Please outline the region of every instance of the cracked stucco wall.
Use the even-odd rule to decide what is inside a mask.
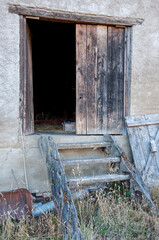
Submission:
[[[131,115],[155,113],[159,113],[159,99],[158,95],[159,85],[159,1],[153,0],[98,0],[38,0],[34,1],[30,0],[0,0],[0,157],[1,155],[0,162],[1,170],[0,181],[1,183],[2,176],[9,176],[7,171],[8,167],[17,166],[17,178],[23,187],[24,178],[21,148],[16,147],[19,140],[19,95],[19,17],[15,14],[8,13],[8,4],[18,4],[24,6],[28,6],[41,8],[45,8],[51,10],[59,10],[86,13],[101,14],[109,16],[143,18],[145,23],[133,27],[132,58],[131,100]],[[6,161],[7,153],[10,160]],[[33,173],[31,178],[34,178]]]

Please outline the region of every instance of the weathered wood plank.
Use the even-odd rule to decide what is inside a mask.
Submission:
[[[33,80],[32,63],[32,44],[31,33],[28,24],[26,23],[26,60],[26,88],[25,86],[26,92],[26,128],[25,133],[29,134],[34,132],[34,116],[33,99]],[[25,59],[22,60],[25,61]]]
[[[129,116],[130,114],[130,97],[131,75],[131,54],[132,36],[132,29],[131,27],[127,27],[126,29],[125,27],[125,41],[124,58],[124,116]]]
[[[142,169],[143,165],[141,162],[141,158],[144,159],[144,156],[142,151],[141,150],[141,155],[139,154],[140,150],[139,139],[138,139],[136,131],[138,130],[134,129],[131,128],[127,131],[129,131],[129,136],[130,146],[132,146],[131,144],[133,143],[133,150],[132,147],[131,148],[133,152],[133,156],[136,169],[140,172],[140,169]],[[140,161],[137,160],[140,159]]]
[[[115,66],[112,65],[115,64],[115,60],[113,61],[114,56],[113,55],[114,44],[113,39],[113,31],[114,27],[108,27],[108,61],[108,80],[107,87],[108,85],[107,92],[107,122],[108,133],[112,130],[113,126],[113,123],[112,114],[115,110],[114,108],[113,110],[114,104],[114,99],[115,95],[114,95],[113,91],[114,75],[113,70]]]
[[[134,180],[141,190],[144,195],[151,205],[156,211],[157,213],[158,209],[158,205],[157,207],[156,205],[153,201],[151,197],[151,196],[150,192],[148,188],[144,182],[141,176],[141,175],[130,162],[127,157],[123,150],[119,145],[117,141],[114,136],[111,136],[112,139],[119,152],[121,156],[121,160],[123,164],[126,168],[130,174],[131,178]]]
[[[18,5],[10,5],[9,8],[9,12],[21,15],[29,16],[33,16],[41,18],[46,18],[54,20],[64,21],[76,23],[94,24],[115,25],[132,26],[137,24],[141,24],[143,23],[143,19],[137,18],[124,18],[114,17],[102,15],[85,14],[79,13],[68,12],[56,11],[51,11],[47,9],[44,9],[25,7]]]
[[[95,134],[96,132],[96,124],[97,118],[96,120],[97,104],[97,92],[96,94],[97,88],[97,26],[91,25],[87,25],[87,70],[87,134]]]
[[[107,131],[107,27],[105,26],[97,26],[97,81],[96,100],[96,106],[97,104],[96,111],[96,133],[99,134],[105,134]]]
[[[31,133],[34,131],[34,120],[33,99],[33,86],[32,65],[32,52],[31,35],[29,27],[26,20],[23,16],[20,16],[20,109],[19,107],[20,113],[20,118],[22,125],[22,133],[26,134]]]
[[[63,160],[62,164],[65,166],[66,164],[66,166],[70,165],[70,166],[79,164],[83,165],[81,164],[87,165],[107,163],[119,163],[120,161],[120,157],[102,157],[104,158],[99,158],[91,159],[93,158],[87,159],[79,159]]]
[[[26,64],[24,63],[24,59],[26,59],[26,24],[26,19],[22,16],[20,16],[20,98],[19,111],[20,115],[19,115],[21,123],[22,133],[25,133],[26,126],[25,121],[25,106],[26,92],[25,88],[26,82]]]
[[[123,129],[124,107],[124,54],[124,50],[123,52],[124,46],[124,29],[120,28],[110,27],[108,27],[108,82],[107,87],[108,85],[107,94],[107,105],[108,127],[108,133],[118,134],[122,134],[123,133]]]
[[[79,222],[77,214],[76,209],[73,202],[70,191],[67,184],[67,180],[63,169],[59,153],[56,144],[53,139],[54,138],[41,136],[39,140],[39,144],[44,160],[46,163],[47,168],[49,177],[49,181],[51,185],[53,201],[54,201],[57,213],[59,218],[59,222],[61,223],[61,228],[63,236],[63,239],[67,239],[82,240],[84,239],[80,230],[79,226]]]
[[[159,114],[152,114],[148,115],[134,116],[132,116],[126,117],[126,123],[128,127],[133,127],[137,126],[135,127],[139,126],[152,125],[159,124]]]
[[[86,74],[87,70],[86,55],[86,25],[81,25],[77,24],[76,27],[76,133],[79,134],[86,134],[87,126],[87,83]]]
[[[83,186],[90,185],[100,183],[116,182],[119,181],[125,181],[130,179],[129,175],[110,174],[105,175],[95,176],[91,177],[93,176],[80,177],[76,177],[68,179],[69,184],[70,188],[72,185],[85,185]]]
[[[147,127],[141,127],[143,126],[136,128],[133,129],[134,133],[135,136],[136,134],[137,141],[139,146],[138,151],[135,152],[136,156],[136,162],[138,158],[139,159],[140,159],[141,168],[139,169],[138,169],[140,173],[142,173],[145,163],[145,161],[147,161],[149,154],[149,134],[147,130]],[[134,142],[131,141],[131,144],[133,150],[133,146]]]
[[[148,159],[149,160],[145,161],[145,165],[143,171],[143,180],[145,180],[147,176],[149,168],[150,168],[151,163],[153,159],[153,157],[154,159],[157,154],[158,156],[157,152],[153,153],[152,154],[150,149],[149,153],[150,151],[148,158]],[[155,140],[156,146],[159,140],[159,130],[156,135]],[[157,168],[158,166],[158,160],[157,162]]]
[[[117,66],[117,76],[116,74],[117,80],[117,85],[118,85],[116,98],[117,98],[116,104],[117,104],[116,108],[117,108],[118,115],[117,116],[117,122],[118,120],[117,128],[119,129],[119,133],[123,134],[124,120],[124,49],[125,33],[125,29],[121,28],[117,28],[118,32],[117,30],[117,60],[116,58]]]
[[[79,143],[73,142],[75,143],[58,143],[57,145],[59,150],[60,149],[75,149],[90,148],[96,148],[107,147],[108,145],[108,143],[106,142],[91,142]]]
[[[153,115],[148,115],[136,116],[126,117],[127,129],[134,159],[135,165],[142,176],[144,181],[145,181],[148,186],[153,186],[159,183],[159,165],[158,161],[159,157],[159,144],[158,146],[159,137],[158,133],[159,129],[159,124],[158,122],[159,118],[159,114],[155,114]],[[156,142],[156,151],[152,151],[151,144],[151,142]]]

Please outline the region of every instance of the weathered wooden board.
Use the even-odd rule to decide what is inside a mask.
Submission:
[[[95,25],[76,25],[76,53],[77,71],[76,76],[77,80],[76,109],[76,128],[77,134],[122,134],[124,125],[124,60],[125,38],[125,29],[123,28],[111,27]]]
[[[34,116],[33,99],[33,80],[32,63],[32,44],[31,33],[28,24],[26,23],[26,59],[27,63],[26,64],[26,130],[25,132],[30,134],[34,132]]]
[[[103,133],[107,127],[107,49],[107,26],[97,26],[97,77],[97,87],[96,85],[97,88],[96,93],[97,91],[96,98],[97,105],[96,118],[96,133],[99,134],[103,134]]]
[[[87,69],[86,68],[86,25],[76,25],[76,133],[79,134],[86,134],[87,126],[87,117],[86,94],[87,90],[86,73]]]
[[[96,120],[97,104],[96,99],[97,79],[97,26],[93,25],[88,25],[87,28],[87,37],[86,46],[87,51],[86,55],[87,57],[86,61],[87,69],[87,91],[86,95],[87,99],[87,134],[92,134],[96,132]]]
[[[138,170],[142,176],[143,180],[145,181],[148,186],[154,186],[159,183],[159,114],[156,114],[152,115],[134,116],[126,117],[126,121],[127,129],[134,159],[135,165]]]
[[[34,120],[33,101],[33,83],[32,62],[32,46],[31,35],[29,27],[25,18],[21,16],[20,17],[20,110],[20,119],[22,123],[22,132],[26,134],[34,132]]]
[[[124,113],[124,50],[123,52],[124,46],[124,31],[126,31],[122,28],[108,27],[108,81],[107,98],[108,120],[108,133],[121,134],[123,133]]]
[[[114,136],[111,136],[112,139],[114,144],[118,150],[120,154],[122,163],[130,174],[131,179],[135,182],[148,201],[156,212],[158,211],[158,207],[153,201],[150,192],[148,188],[144,182],[141,176],[141,175],[135,167],[131,164],[122,148],[119,145],[117,141]]]
[[[131,54],[132,36],[132,29],[131,27],[127,27],[126,29],[125,27],[125,41],[124,58],[124,107],[124,116],[129,116],[130,114],[130,98],[131,80]],[[126,133],[126,128],[124,124],[124,133]]]
[[[20,51],[20,91],[19,108],[19,115],[21,123],[22,132],[25,133],[26,126],[25,125],[25,99],[26,91],[25,87],[26,81],[26,64],[24,64],[24,59],[26,59],[26,24],[26,19],[22,16],[20,16]]]
[[[70,191],[68,186],[66,177],[63,168],[59,153],[57,147],[57,146],[52,137],[47,137],[41,136],[39,140],[39,144],[44,160],[46,163],[47,169],[48,171],[49,181],[51,185],[53,200],[55,204],[56,209],[59,219],[60,224],[61,222],[61,231],[63,235],[63,239],[65,240],[67,239],[82,240],[84,239],[80,230],[79,226],[79,222],[77,214],[76,209],[73,202]]]
[[[144,20],[139,18],[124,18],[116,17],[101,15],[86,14],[62,11],[52,11],[45,9],[29,7],[26,7],[18,5],[10,5],[9,8],[9,12],[21,15],[33,17],[39,17],[39,19],[45,19],[47,18],[56,21],[60,21],[77,23],[94,24],[102,24],[117,25],[132,26],[138,24],[142,24]]]

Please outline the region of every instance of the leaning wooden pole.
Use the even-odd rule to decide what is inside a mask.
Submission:
[[[79,227],[79,222],[75,206],[71,196],[71,194],[68,186],[66,177],[63,168],[57,146],[55,142],[52,137],[48,136],[49,137],[41,136],[39,140],[39,145],[48,170],[49,181],[51,185],[52,194],[56,209],[61,225],[61,230],[63,235],[63,239],[83,240],[84,239],[82,235],[81,231]]]
[[[119,145],[117,141],[114,136],[111,136],[112,140],[113,140],[114,144],[117,148],[120,154],[122,163],[130,174],[131,178],[134,180],[141,190],[141,191],[149,202],[153,208],[156,212],[158,211],[158,207],[156,205],[153,201],[149,190],[145,183],[144,182],[142,178],[140,173],[138,171],[130,162],[131,161],[128,161],[127,157],[123,150]]]

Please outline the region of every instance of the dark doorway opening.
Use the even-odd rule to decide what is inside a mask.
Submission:
[[[32,20],[28,20],[28,24],[31,32],[32,42],[32,49],[33,71],[33,92],[34,114],[35,132],[38,131],[63,132],[63,122],[75,122],[76,91],[76,67],[75,36],[75,24],[59,23],[52,22],[46,21]]]

